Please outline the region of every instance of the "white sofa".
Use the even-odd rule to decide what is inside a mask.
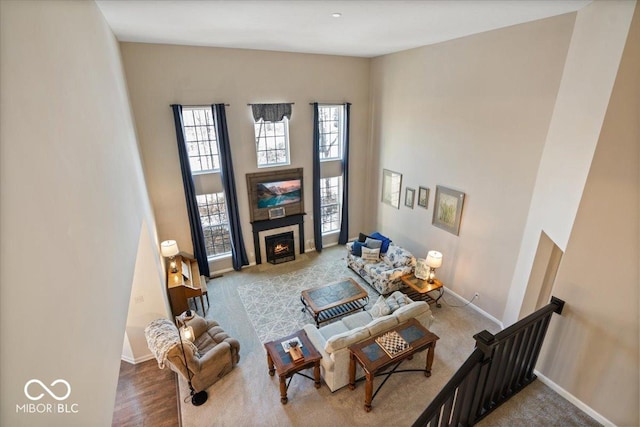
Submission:
[[[315,325],[309,324],[303,326],[310,340],[322,355],[322,359],[320,363],[322,377],[329,388],[332,392],[341,388],[349,383],[349,372],[350,354],[348,347],[353,344],[359,342],[379,333],[387,331],[400,324],[404,323],[410,319],[415,317],[424,327],[429,328],[433,320],[429,305],[422,301],[413,301],[397,309],[393,313],[376,318],[372,317],[370,311],[363,311],[347,316],[340,320],[317,329]],[[356,375],[359,379],[363,373],[359,366]]]

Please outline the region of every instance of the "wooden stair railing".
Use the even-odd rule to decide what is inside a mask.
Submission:
[[[470,426],[475,424],[507,400],[536,379],[534,369],[553,313],[561,314],[565,302],[553,296],[549,304],[494,335],[485,330],[475,335],[476,348],[455,374],[414,423],[413,427]]]

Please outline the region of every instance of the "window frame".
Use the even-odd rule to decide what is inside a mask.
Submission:
[[[328,177],[320,177],[320,193],[321,203],[320,210],[321,232],[323,236],[340,232],[341,226],[342,200],[343,184],[341,175]],[[326,191],[324,184],[327,180],[332,180],[337,178],[337,183],[335,186],[337,188],[336,201],[337,202],[324,204],[323,201],[323,190]],[[324,229],[326,224],[335,222],[332,220],[327,221],[325,218],[324,208],[336,206],[337,223],[337,227],[326,231]],[[330,186],[334,187],[334,185]]]
[[[216,192],[196,195],[202,231],[205,239],[205,248],[207,252],[207,256],[208,260],[217,259],[231,255],[232,247],[230,230],[229,225],[229,217],[226,196],[223,190],[219,192]],[[209,232],[213,228],[221,228],[226,229],[226,233],[228,239],[223,238],[222,246],[226,251],[219,253],[210,253],[207,243],[207,230],[204,228],[209,228]],[[210,212],[210,206],[216,205],[224,207],[224,217],[227,221],[206,225],[203,222],[203,216],[200,210],[201,209],[206,206],[208,212],[205,216],[213,219],[215,215]],[[206,201],[204,206],[200,203],[199,197],[204,197]],[[213,203],[209,203],[209,200],[207,196],[215,196]],[[219,206],[217,215],[220,220],[221,215]],[[212,250],[215,250],[216,246],[212,241]],[[220,197],[222,197],[222,202],[220,202]]]
[[[274,167],[286,166],[291,165],[289,132],[289,120],[286,116],[280,121],[276,121],[272,122],[261,119],[258,121],[254,121],[254,132],[256,155],[256,164],[259,169]],[[272,148],[268,148],[268,138],[273,138],[274,142],[279,135],[276,132],[275,127],[274,130],[273,135],[266,135],[262,136],[256,132],[258,125],[263,124],[265,125],[271,123],[275,126],[279,124],[283,124],[284,128],[282,137],[284,137],[284,148],[285,160],[282,162],[275,162],[271,163],[269,162],[261,164],[260,161],[260,153],[265,152],[268,160],[269,153],[273,151],[277,152],[283,150],[276,147]],[[265,150],[260,150],[260,139],[264,139],[265,145]]]
[[[334,157],[323,157],[323,153],[321,149],[319,155],[321,162],[340,161],[343,159],[344,147],[344,132],[345,106],[341,104],[324,104],[318,106],[318,127],[320,134],[320,141],[319,148],[322,147],[322,137],[323,123],[329,122],[329,120],[321,120],[322,115],[321,110],[324,109],[337,108],[338,110],[337,128],[336,137],[338,144],[338,154]],[[324,133],[324,135],[332,135],[333,131],[328,133]],[[336,121],[332,119],[331,122]]]
[[[192,175],[197,175],[209,173],[221,173],[220,164],[221,164],[216,125],[215,123],[216,119],[215,115],[210,106],[183,106],[182,111],[182,121],[185,143],[185,147]],[[186,125],[185,112],[204,111],[205,117],[209,111],[212,122],[204,125],[195,125],[195,115],[193,125]],[[191,156],[189,151],[191,143],[196,143],[199,153],[200,147],[200,142],[205,142],[208,144],[210,153],[206,154],[199,154],[196,156]],[[212,169],[206,169],[194,170],[192,162],[192,158],[198,158],[202,168],[202,158],[211,157]],[[195,128],[207,127],[207,140],[202,140],[198,139],[198,130]],[[196,140],[189,140],[187,128],[194,128],[194,132],[196,136]],[[210,138],[211,134],[208,128],[212,129],[213,139]],[[215,168],[216,160],[217,159],[218,168]],[[202,135],[202,131],[199,133]]]

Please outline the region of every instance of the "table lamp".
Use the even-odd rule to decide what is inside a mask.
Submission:
[[[437,251],[433,250],[428,252],[426,260],[426,263],[429,268],[428,283],[433,284],[435,276],[435,269],[440,267],[442,264],[442,254]]]
[[[161,253],[163,257],[170,259],[170,271],[173,273],[178,272],[176,264],[175,257],[179,252],[178,246],[176,240],[167,240],[162,242],[161,243]]]

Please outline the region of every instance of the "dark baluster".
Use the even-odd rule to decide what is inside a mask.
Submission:
[[[533,373],[539,354],[540,350],[542,346],[551,317],[550,313],[549,316],[541,320],[541,324],[540,333],[536,341],[533,351],[533,356],[530,364],[527,368],[528,375],[531,380],[535,379],[535,375]]]
[[[458,388],[455,393],[453,393],[449,399],[447,399],[442,411],[442,419],[444,423],[444,425],[450,425],[450,422],[453,406],[456,400],[456,396],[457,396],[460,390],[460,388]]]
[[[512,391],[511,386],[512,379],[514,372],[516,364],[517,355],[520,349],[522,335],[520,331],[510,339],[512,343],[511,351],[509,352],[508,361],[505,371],[504,379],[502,383],[501,392],[501,396],[509,396]]]
[[[551,303],[495,335],[485,331],[475,335],[476,349],[416,421],[413,426],[462,426],[473,425],[514,394],[536,378],[533,372],[553,313],[561,314],[565,303],[553,296]]]
[[[533,357],[533,352],[535,347],[535,343],[541,328],[540,322],[538,322],[529,326],[530,333],[526,349],[525,357],[523,361],[522,369],[519,375],[519,383],[523,384],[527,384],[530,380],[528,376],[528,367],[530,364]]]
[[[511,378],[511,381],[509,385],[511,390],[519,390],[521,387],[520,376],[524,369],[524,361],[526,357],[527,349],[529,344],[532,327],[533,326],[529,326],[519,334],[521,339],[515,363],[515,369]]]

